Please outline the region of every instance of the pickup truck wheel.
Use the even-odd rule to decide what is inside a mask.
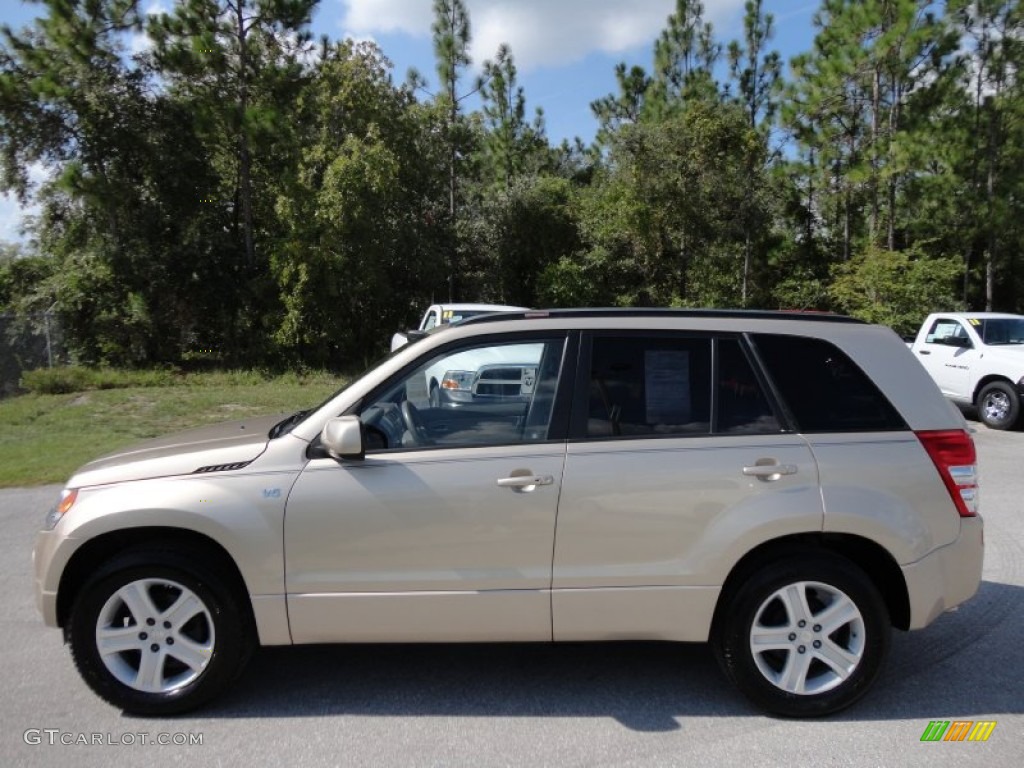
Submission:
[[[810,554],[789,558],[765,567],[725,597],[719,625],[713,641],[715,653],[726,676],[753,702],[773,714],[792,717],[823,716],[847,707],[864,695],[878,674],[889,645],[890,622],[884,601],[871,581],[859,568],[845,559]]]
[[[1020,398],[1011,385],[1005,382],[997,381],[989,384],[981,391],[978,400],[978,410],[981,421],[992,429],[1003,430],[1009,429],[1017,420],[1020,410]]]

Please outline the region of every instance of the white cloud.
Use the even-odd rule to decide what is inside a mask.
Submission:
[[[432,0],[340,0],[343,7],[343,18],[341,25],[350,31],[350,35],[356,37],[373,32],[387,33],[394,32],[401,32],[415,36],[429,35],[432,21]]]
[[[509,43],[521,71],[565,65],[580,60],[594,52],[616,54],[640,46],[650,45],[664,27],[668,16],[676,9],[674,0],[504,0],[464,0],[470,16],[472,37],[471,54],[477,67],[485,59],[492,58],[501,43]],[[340,0],[343,7],[342,27],[356,35],[399,32],[418,37],[429,37],[432,18],[432,0]],[[735,18],[744,0],[712,0],[706,3],[706,18],[720,30]]]

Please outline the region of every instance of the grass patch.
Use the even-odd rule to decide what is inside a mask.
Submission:
[[[113,388],[96,388],[59,394],[32,393],[0,401],[0,488],[63,482],[82,463],[142,439],[163,435],[194,427],[274,413],[286,413],[316,405],[344,383],[344,378],[322,373],[305,375],[289,374],[271,378],[251,371],[174,375],[169,385],[150,384]]]
[[[110,368],[96,368],[81,366],[52,367],[23,372],[20,381],[21,388],[31,393],[42,394],[64,394],[83,391],[127,388],[184,386],[203,387],[233,385],[257,385],[269,382],[306,384],[337,380],[335,376],[322,372],[295,373],[291,372],[279,376],[260,371],[244,370],[188,373],[172,368],[144,370],[133,370]]]

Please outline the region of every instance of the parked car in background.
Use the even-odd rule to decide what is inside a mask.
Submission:
[[[976,406],[980,420],[992,429],[1007,430],[1020,420],[1021,400],[1024,395],[1024,316],[998,313],[934,313],[927,318],[910,346],[918,359],[946,397],[962,406]]]
[[[533,395],[539,365],[544,348],[541,344],[506,345],[484,350],[474,350],[448,358],[428,368],[425,377],[431,407],[459,408],[469,405],[479,406],[488,405],[499,408],[529,401]]]
[[[961,414],[942,395],[893,331],[837,316],[755,312],[644,310],[563,310],[493,314],[439,329],[399,351],[317,407],[283,419],[238,423],[156,440],[89,463],[73,474],[39,534],[33,555],[36,598],[46,624],[62,628],[81,676],[101,698],[129,712],[162,716],[194,709],[231,685],[256,645],[387,642],[709,641],[727,678],[764,710],[793,717],[834,713],[861,698],[877,677],[895,629],[921,629],[976,593],[982,575],[983,545],[974,444]],[[433,402],[425,386],[431,371],[460,372],[495,389],[451,388],[471,395],[457,406]]]
[[[422,334],[439,325],[455,322],[484,314],[507,311],[523,311],[527,308],[507,305],[501,305],[470,303],[433,304],[425,311],[418,328],[408,331],[394,333],[391,342],[391,352],[410,342],[410,338]]]

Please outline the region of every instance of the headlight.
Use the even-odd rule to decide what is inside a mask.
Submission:
[[[53,530],[64,514],[68,512],[76,502],[77,498],[78,490],[67,488],[62,491],[60,499],[53,509],[48,513],[44,522],[44,530]]]
[[[474,377],[474,372],[468,371],[448,371],[444,376],[441,383],[441,388],[446,390],[467,391],[471,390]]]

